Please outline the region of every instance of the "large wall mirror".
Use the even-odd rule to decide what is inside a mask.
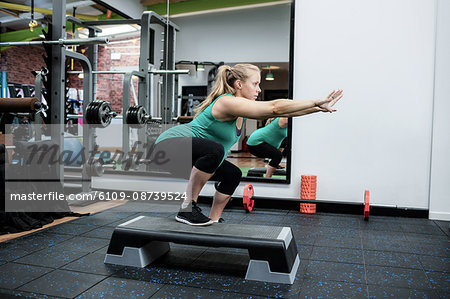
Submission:
[[[262,91],[257,101],[265,101],[280,98],[292,98],[292,69],[293,9],[294,1],[287,0],[273,1],[262,0],[246,1],[246,5],[230,6],[229,1],[209,1],[206,8],[204,1],[192,0],[175,1],[148,8],[164,15],[169,8],[169,19],[180,27],[176,40],[176,66],[180,69],[190,69],[190,75],[180,76],[177,81],[178,89],[178,109],[181,115],[189,116],[193,114],[193,107],[201,102],[206,96],[214,82],[215,74],[218,66],[222,64],[233,65],[239,63],[250,63],[258,66],[261,70],[261,87]],[[266,169],[269,159],[259,158],[251,154],[245,142],[254,131],[265,126],[267,120],[252,120],[248,119],[244,127],[241,138],[228,154],[227,159],[242,170],[245,181],[255,181],[285,183],[289,183],[290,177],[290,121],[289,121],[287,138],[282,144],[285,154],[279,166],[271,178],[266,178]]]

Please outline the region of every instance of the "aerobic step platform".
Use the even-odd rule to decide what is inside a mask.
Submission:
[[[245,279],[288,284],[293,283],[300,262],[294,237],[289,227],[285,227],[216,223],[209,226],[191,226],[177,222],[172,218],[161,218],[140,216],[122,224],[116,227],[112,235],[104,262],[111,264],[140,267],[145,267],[170,250],[169,242],[192,245],[196,245],[212,247],[227,247],[248,249],[250,260]]]
[[[258,177],[263,177],[266,172],[267,169],[264,167],[252,167],[254,168],[250,168],[247,173],[247,176]],[[276,169],[273,175],[286,175],[286,169]]]

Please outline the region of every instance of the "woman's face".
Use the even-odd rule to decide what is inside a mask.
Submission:
[[[246,81],[237,80],[235,83],[235,87],[237,91],[236,96],[238,96],[246,98],[250,100],[256,100],[258,96],[261,91],[260,86],[259,87],[261,78],[260,73],[261,72],[253,71],[252,71],[251,75],[248,77]]]

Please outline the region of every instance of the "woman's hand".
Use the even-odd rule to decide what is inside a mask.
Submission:
[[[339,89],[338,91],[334,90],[325,98],[321,100],[317,103],[317,106],[322,109],[323,112],[333,112],[338,111],[332,107],[337,103],[337,101],[341,99],[343,95],[343,90]]]

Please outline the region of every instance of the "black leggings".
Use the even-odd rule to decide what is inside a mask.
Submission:
[[[254,146],[252,146],[248,145],[248,148],[251,154],[257,157],[262,158],[270,158],[271,160],[269,163],[269,165],[276,168],[280,163],[282,159],[283,155],[282,154],[278,149],[271,145],[266,143],[261,143],[261,144]]]
[[[232,195],[239,184],[242,176],[241,170],[233,164],[225,160],[220,164],[225,153],[222,145],[214,141],[196,137],[177,137],[164,140],[155,145],[152,155],[152,159],[160,161],[158,168],[169,172],[175,177],[180,178],[189,179],[191,171],[193,166],[202,171],[208,173],[215,173],[209,180],[219,182],[215,185],[217,191],[228,195]],[[155,159],[155,155],[159,155],[159,159]],[[189,150],[191,147],[192,151]]]
[[[280,146],[280,148],[283,148],[282,155],[282,156],[286,158],[289,153],[290,149],[290,148],[287,141],[287,137],[285,138],[284,138]]]

